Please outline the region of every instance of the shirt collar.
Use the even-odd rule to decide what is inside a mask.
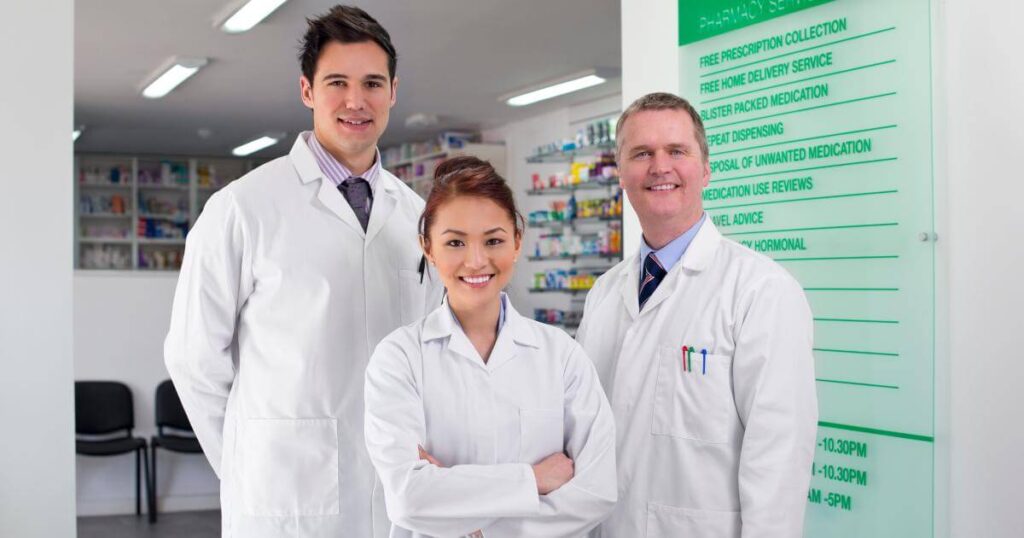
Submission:
[[[682,234],[677,237],[660,249],[656,250],[652,249],[642,237],[640,249],[640,274],[643,275],[643,263],[649,253],[653,252],[666,271],[671,271],[672,267],[681,259],[697,234],[706,218],[705,212],[698,221]]]
[[[507,303],[507,296],[505,292],[500,292],[500,306],[498,323],[497,328],[499,334],[505,323]],[[446,299],[444,302],[453,320],[458,327],[462,329],[461,324],[452,310],[451,311],[450,305]]]
[[[323,173],[335,186],[339,186],[346,180],[354,176],[352,172],[343,164],[335,158],[321,145],[312,131],[303,132],[303,137]],[[375,155],[373,164],[361,177],[366,180],[371,187],[371,191],[375,192],[376,184],[381,168],[381,160],[379,150],[375,150]]]

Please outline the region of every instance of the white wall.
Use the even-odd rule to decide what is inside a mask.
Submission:
[[[1020,159],[1024,145],[1024,73],[1015,57],[1022,50],[1020,25],[1024,12],[1020,3],[991,0],[972,1],[961,0],[939,3],[939,32],[946,32],[944,41],[937,41],[937,54],[945,59],[939,86],[946,88],[944,101],[936,104],[946,126],[936,147],[937,167],[947,167],[944,230],[937,245],[948,269],[948,326],[949,335],[950,357],[950,535],[955,537],[988,536],[1024,536],[1024,512],[1020,505],[1020,478],[1024,473],[1024,431],[1020,414],[1023,404],[1024,361],[1019,338],[1024,334],[1024,279],[1020,276],[1024,261],[1020,240],[1022,232],[1020,202],[1024,197]]]
[[[937,247],[937,369],[936,450],[938,471],[937,492],[938,536],[969,537],[1024,536],[1024,512],[1019,505],[1019,479],[1024,473],[1024,432],[1019,415],[1023,403],[1024,362],[1016,340],[1024,331],[1024,318],[1018,305],[1024,303],[1024,280],[1020,275],[1024,254],[1019,242],[1021,230],[1019,201],[1024,198],[1019,159],[1024,142],[1024,70],[1019,69],[1015,53],[1021,49],[1019,23],[1024,16],[1024,6],[1000,1],[933,0],[933,38],[935,82],[935,142]],[[677,30],[678,0],[626,0],[622,1],[623,106],[645,92],[660,90],[678,91]],[[626,249],[635,246],[636,234],[629,233],[631,211],[627,210]]]
[[[519,210],[526,218],[532,210],[548,209],[551,200],[568,200],[567,196],[529,196],[525,193],[532,185],[531,175],[538,172],[544,178],[557,173],[568,173],[569,165],[559,163],[535,164],[526,163],[526,159],[534,153],[535,148],[561,139],[574,137],[577,130],[592,120],[618,114],[621,97],[617,93],[574,106],[562,108],[482,132],[485,142],[505,142],[507,151],[507,169],[506,178],[514,192]],[[582,302],[575,306],[571,306],[572,296],[561,293],[530,294],[526,290],[532,286],[533,273],[570,265],[565,262],[531,262],[527,258],[533,254],[533,247],[543,229],[527,229],[523,244],[523,251],[508,289],[510,299],[520,313],[532,318],[534,308],[582,310]]]
[[[177,273],[144,273],[79,271],[74,276],[75,380],[116,380],[126,383],[133,392],[135,412],[136,435],[148,438],[155,434],[154,397],[156,386],[168,377],[163,361],[162,343],[168,327]],[[78,514],[83,515],[134,513],[134,455],[101,458],[76,456]],[[158,456],[158,497],[161,511],[188,510],[217,508],[219,485],[215,475],[203,456],[171,453],[160,449]]]
[[[56,0],[49,2],[5,2],[0,28],[4,46],[0,48],[0,63],[7,73],[0,87],[0,124],[5,127],[0,137],[3,165],[0,175],[4,191],[0,201],[0,243],[4,248],[0,270],[0,360],[5,368],[0,378],[0,423],[4,431],[0,448],[0,536],[22,538],[75,536],[71,304],[72,243],[72,150],[70,133],[72,124],[73,1]]]

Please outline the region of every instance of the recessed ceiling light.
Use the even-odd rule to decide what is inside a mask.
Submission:
[[[241,145],[232,150],[232,154],[236,156],[246,156],[274,145],[280,141],[286,135],[283,133],[271,133]]]
[[[223,31],[229,33],[240,33],[250,30],[281,6],[287,0],[249,0],[241,4],[233,3],[215,23]]]
[[[209,61],[205,58],[172,58],[150,76],[142,91],[144,97],[152,99],[161,98],[165,96],[183,82],[192,76]]]
[[[595,68],[587,71],[564,77],[538,85],[534,87],[503,96],[499,99],[511,106],[523,106],[598,85],[607,81],[610,76],[606,73],[599,73]]]

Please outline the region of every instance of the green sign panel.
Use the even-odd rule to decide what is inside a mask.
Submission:
[[[704,207],[722,234],[778,261],[802,283],[814,313],[816,371],[821,420],[808,500],[806,537],[933,537],[934,446],[934,262],[930,40],[929,0],[739,1],[700,2],[680,0],[680,94],[690,100],[703,116],[710,145],[712,178],[704,194]]]

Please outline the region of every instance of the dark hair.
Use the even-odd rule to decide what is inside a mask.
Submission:
[[[391,42],[389,33],[372,17],[364,10],[355,6],[335,5],[328,13],[314,19],[307,19],[308,28],[303,38],[299,57],[302,73],[308,81],[313,82],[317,63],[324,46],[332,41],[347,43],[374,42],[384,50],[388,57],[389,77],[394,80],[397,64],[397,53]]]
[[[616,128],[617,138],[617,156],[621,151],[625,138],[621,136],[622,130],[628,118],[637,112],[656,110],[677,110],[685,112],[690,116],[693,124],[694,134],[700,147],[703,159],[706,163],[710,154],[704,126],[700,115],[692,105],[685,99],[670,93],[657,92],[644,95],[633,102],[622,114],[618,120]]]
[[[433,187],[427,199],[425,207],[419,222],[419,231],[425,245],[429,248],[429,231],[433,224],[439,207],[457,197],[466,196],[483,198],[492,201],[505,210],[513,222],[515,237],[522,237],[525,221],[517,209],[513,194],[507,183],[495,170],[491,164],[478,158],[470,156],[462,156],[448,159],[439,164],[435,170]]]

